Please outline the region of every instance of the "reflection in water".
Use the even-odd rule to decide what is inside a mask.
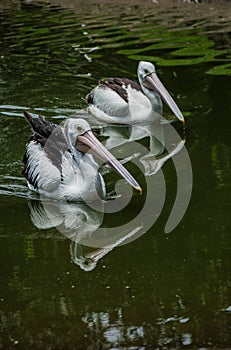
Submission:
[[[104,216],[103,207],[107,204],[102,202],[98,203],[101,210],[97,211],[83,203],[69,203],[61,201],[46,202],[29,202],[30,214],[32,222],[38,229],[48,229],[55,227],[68,238],[73,241],[71,244],[71,254],[73,261],[85,271],[89,271],[95,268],[97,262],[116,247],[124,242],[125,240],[133,238],[140,230],[142,226],[135,228],[129,232],[115,232],[117,233],[114,237],[110,236],[107,240],[107,229],[98,230],[102,224]],[[94,248],[100,245],[96,243],[97,240],[101,240],[102,248]]]
[[[212,149],[211,150],[211,163],[213,172],[216,179],[216,186],[218,189],[225,188],[226,184],[230,183],[229,182],[229,174],[228,170],[230,166],[231,162],[230,156],[230,152],[229,150],[224,143],[219,142],[219,143],[213,145]]]
[[[142,323],[134,324],[130,325],[126,323],[126,313],[122,308],[118,308],[114,313],[113,318],[110,312],[91,312],[93,313],[86,312],[82,319],[82,320],[87,326],[90,332],[96,336],[91,339],[93,349],[97,348],[97,337],[105,340],[105,347],[109,344],[113,348],[124,342],[127,344],[139,344],[141,345],[144,340],[151,343],[155,340],[155,345],[161,348],[168,349],[167,346],[176,342],[180,345],[190,345],[192,342],[192,333],[182,330],[182,325],[186,324],[190,321],[189,317],[175,315],[167,318],[161,317],[157,318],[154,325]],[[158,329],[158,339],[153,340],[153,334],[156,334]],[[99,332],[97,335],[96,328]],[[143,347],[139,347],[139,349],[143,349]],[[184,314],[183,310],[180,311]]]
[[[105,142],[106,149],[114,149],[119,147],[118,155],[126,161],[137,158],[142,165],[144,174],[148,176],[156,174],[162,167],[167,160],[171,158],[181,150],[185,143],[185,139],[181,140],[168,140],[168,130],[167,133],[167,139],[165,135],[166,130],[166,124],[156,123],[150,123],[152,124],[147,124],[124,126],[104,126],[100,128],[100,135],[107,138]],[[145,154],[135,153],[132,147],[134,146],[133,141],[139,141],[146,138],[148,139],[147,153],[146,151]],[[133,155],[129,156],[132,148],[133,150]],[[173,142],[170,146],[169,142]]]

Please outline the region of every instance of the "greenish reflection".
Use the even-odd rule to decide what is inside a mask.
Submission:
[[[81,15],[81,13],[73,14],[70,10],[58,8],[50,13],[49,7],[41,7],[39,11],[35,12],[36,4],[33,6],[24,6],[23,11],[16,10],[12,19],[9,15],[3,26],[8,28],[8,32],[2,41],[3,47],[8,47],[17,57],[28,57],[27,53],[31,53],[31,60],[38,58],[46,60],[42,64],[49,64],[49,59],[64,60],[67,64],[66,69],[70,69],[76,74],[76,67],[75,62],[84,59],[90,60],[99,59],[104,55],[104,50],[113,49],[118,54],[136,60],[145,59],[163,66],[177,66],[197,64],[209,62],[215,64],[213,68],[207,70],[208,74],[230,75],[230,52],[228,39],[231,29],[227,17],[220,22],[211,17],[211,24],[204,13],[201,18],[193,17],[188,20],[184,12],[175,14],[176,8],[171,8],[165,13],[160,9],[156,10],[154,5],[141,19],[138,10],[144,10],[135,7],[122,17],[118,9],[108,15],[99,13],[98,17],[94,14]],[[182,24],[178,29],[174,22],[170,22],[171,11],[173,16]],[[69,65],[68,55],[73,61],[73,66]],[[82,50],[75,51],[76,42]],[[98,53],[92,53],[92,49],[97,47]],[[223,50],[219,44],[221,40],[223,41]],[[222,35],[221,25],[224,29],[224,34]],[[59,74],[59,70],[55,70],[54,74]]]

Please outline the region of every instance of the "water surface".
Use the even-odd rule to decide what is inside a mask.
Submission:
[[[1,152],[0,195],[1,200],[0,253],[1,272],[0,295],[0,322],[1,326],[0,349],[186,349],[229,349],[231,342],[231,303],[230,180],[231,169],[230,150],[230,103],[231,95],[230,6],[228,2],[189,4],[165,2],[161,4],[132,2],[119,3],[91,2],[89,6],[82,2],[41,2],[0,2],[0,41],[1,45],[0,68],[0,148]],[[160,78],[170,91],[186,118],[186,129],[175,121],[171,124],[180,139],[165,140],[171,153],[183,139],[190,159],[193,172],[193,190],[190,203],[180,223],[167,235],[164,230],[174,202],[177,190],[175,162],[166,158],[157,141],[154,146],[156,154],[151,154],[153,168],[146,167],[146,173],[130,160],[126,165],[143,187],[145,192],[142,197],[134,193],[128,206],[117,213],[98,214],[83,205],[71,207],[46,204],[45,212],[39,197],[29,191],[22,176],[22,159],[30,129],[23,117],[23,110],[40,113],[57,122],[74,115],[82,115],[87,118],[85,96],[101,77],[124,76],[136,79],[137,64],[140,59],[154,62]],[[52,227],[48,216],[55,214],[58,219],[65,219],[70,210],[92,218],[91,228],[100,227],[110,248],[99,250],[95,240],[92,248],[84,246],[83,228],[74,232],[60,223]],[[152,184],[150,217],[156,216],[156,221],[146,233],[142,234],[142,222],[113,238],[108,233],[110,229],[131,222],[142,210],[146,197],[146,180],[152,178]],[[134,129],[121,127],[118,131],[119,154],[122,158],[132,150],[122,143],[134,134]],[[113,193],[117,175],[102,167],[109,193]],[[97,126],[95,133],[110,146],[111,128]],[[138,142],[148,150],[150,138],[147,132]],[[163,160],[162,168],[155,174],[153,159]],[[164,179],[166,196],[157,185]],[[165,106],[164,117],[172,118],[170,111]],[[163,125],[162,131],[166,136],[167,125]],[[180,151],[172,159],[180,159]],[[93,127],[97,123],[90,118]]]

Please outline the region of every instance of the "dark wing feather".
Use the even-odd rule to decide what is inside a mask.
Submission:
[[[113,90],[114,91],[122,98],[128,103],[128,98],[126,89],[124,89],[124,87],[128,87],[129,84],[132,88],[142,92],[142,90],[139,84],[136,82],[126,78],[108,78],[106,81],[102,80],[99,81],[99,85],[103,88],[103,87],[107,87]],[[88,104],[94,104],[94,93],[93,91],[89,93],[86,97]]]
[[[28,121],[32,128],[33,133],[31,137],[31,139],[40,143],[40,138],[41,140],[42,145],[44,145],[46,141],[53,131],[57,126],[57,125],[51,122],[46,120],[43,116],[39,115],[38,116],[37,118],[33,118],[31,114],[25,111],[24,110],[24,115],[27,121]]]
[[[68,151],[69,149],[61,127],[51,122],[46,120],[43,116],[39,115],[37,118],[33,118],[30,113],[24,111],[24,116],[31,126],[32,128],[32,135],[29,142],[35,142],[42,147],[44,151],[52,163],[61,171],[62,157],[63,152]],[[30,173],[29,160],[30,155],[26,149],[23,159],[24,168],[22,173],[32,185],[36,188],[36,178],[30,179],[28,174]]]

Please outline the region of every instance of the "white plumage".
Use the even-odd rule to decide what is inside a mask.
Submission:
[[[99,166],[93,158],[93,154],[98,156],[102,160],[106,162],[114,169],[128,182],[135,188],[141,192],[141,188],[132,176],[122,165],[97,139],[93,134],[87,121],[80,118],[72,119],[68,119],[59,126],[46,120],[41,115],[34,119],[29,113],[24,112],[26,118],[32,126],[33,134],[26,148],[26,152],[24,156],[24,168],[23,173],[27,180],[29,188],[36,191],[45,196],[57,199],[65,199],[70,201],[77,200],[83,200],[85,201],[105,197],[105,184],[102,176],[99,171]]]
[[[154,65],[150,62],[140,61],[137,70],[139,84],[127,78],[110,78],[106,81],[100,81],[98,86],[93,89],[86,97],[89,107],[90,113],[99,120],[106,123],[127,124],[133,124],[156,120],[160,119],[163,111],[162,99],[168,105],[180,121],[184,122],[184,117],[176,104],[157,76]]]

